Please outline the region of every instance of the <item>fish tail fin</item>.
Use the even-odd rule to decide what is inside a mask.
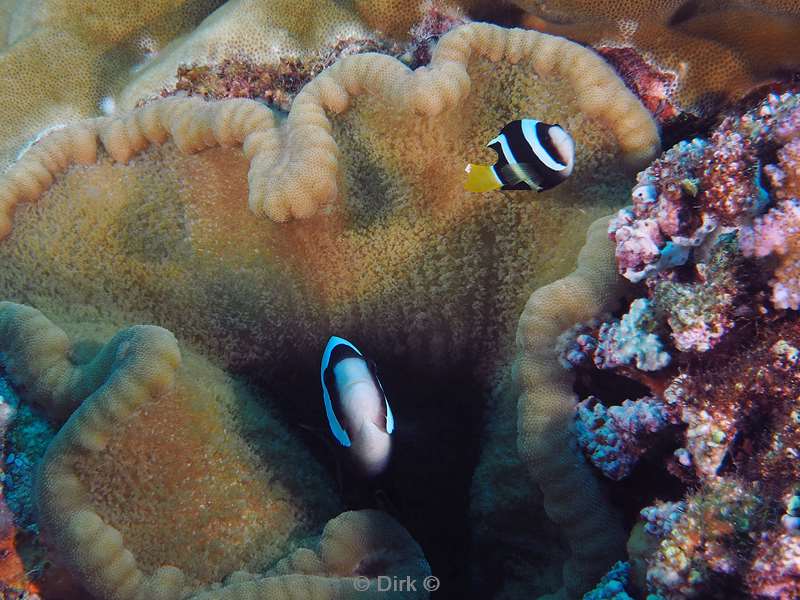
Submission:
[[[503,184],[495,174],[491,166],[484,165],[468,164],[466,170],[468,175],[464,187],[465,191],[476,192],[485,192],[495,190],[501,188]]]

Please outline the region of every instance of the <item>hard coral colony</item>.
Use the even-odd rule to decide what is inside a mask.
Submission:
[[[0,93],[5,115],[0,133],[0,597],[13,599],[174,600],[421,598],[798,598],[800,591],[800,97],[790,74],[799,66],[800,6],[791,0],[623,2],[438,0],[161,0],[145,3],[46,0],[0,3]],[[742,31],[743,22],[758,24],[761,34]]]

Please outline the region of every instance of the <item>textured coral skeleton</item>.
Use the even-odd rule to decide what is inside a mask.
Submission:
[[[715,109],[770,78],[780,78],[800,65],[797,47],[792,42],[800,30],[800,7],[790,0],[761,1],[741,0],[669,0],[654,2],[543,2],[536,0],[515,0],[515,4],[530,12],[523,21],[528,27],[565,36],[595,46],[645,91],[645,97],[652,97],[654,110],[666,120],[683,110],[702,116],[713,115]]]
[[[667,360],[652,369],[644,362],[633,364],[624,344],[610,343],[600,335],[619,323],[604,314],[564,333],[559,345],[562,364],[579,373],[610,366],[618,375],[646,386],[650,395],[619,402],[608,389],[605,398],[590,397],[580,403],[577,418],[581,444],[593,464],[615,481],[632,475],[646,454],[647,470],[658,469],[675,483],[666,502],[662,499],[643,509],[628,544],[635,591],[670,599],[698,596],[720,598],[739,590],[742,596],[789,598],[797,591],[795,520],[798,445],[798,322],[792,256],[798,233],[793,217],[797,172],[791,147],[797,136],[797,95],[789,92],[769,96],[726,115],[707,138],[678,143],[638,175],[631,197],[633,204],[617,213],[609,227],[619,274],[641,284],[629,311],[647,302],[653,309],[647,318],[628,322],[637,330],[626,335],[640,352],[646,352],[648,336],[658,332]]]
[[[3,187],[3,262],[15,268],[0,275],[3,296],[37,305],[59,322],[100,322],[113,330],[151,321],[173,330],[179,342],[238,370],[255,365],[268,383],[270,374],[308,368],[310,349],[336,322],[342,333],[384,349],[381,363],[399,359],[412,368],[446,370],[466,363],[483,386],[502,375],[511,352],[514,324],[529,290],[565,271],[590,219],[617,206],[627,166],[643,166],[658,150],[658,134],[652,118],[603,60],[590,51],[556,37],[476,23],[452,31],[440,39],[427,66],[412,70],[393,57],[370,54],[343,57],[297,94],[285,121],[260,103],[245,99],[206,102],[198,98],[151,100],[131,112],[71,124],[37,140],[7,172]],[[515,194],[492,194],[492,203],[465,196],[459,183],[464,162],[482,152],[486,137],[514,113],[534,111],[543,118],[563,122],[580,142],[580,167],[554,198],[534,205]],[[530,489],[511,437],[502,433],[515,422],[509,396],[495,396],[502,405],[486,435],[480,473],[489,478],[519,477],[519,489]],[[536,581],[536,560],[560,561],[559,556],[522,556],[514,544],[531,542],[508,535],[511,524],[487,519],[486,540],[504,539],[508,590],[525,585],[544,591],[560,584]],[[117,99],[117,106],[133,106],[162,89],[156,70],[176,57],[165,54],[163,63],[148,65]],[[231,3],[210,18],[186,44],[197,43],[225,24],[224,15],[241,15],[247,3]],[[513,510],[530,512],[532,530],[545,526],[536,503],[514,491]],[[176,570],[157,571],[161,563],[148,558],[143,581],[179,583]],[[75,555],[64,551],[80,578],[102,591],[109,583],[75,567]],[[269,593],[269,584],[240,580],[240,593]],[[249,213],[250,206],[277,221],[306,217],[280,226]],[[30,280],[16,274],[48,271],[52,276]],[[580,591],[595,582],[585,579],[568,584]],[[408,138],[428,149],[409,152]],[[187,581],[192,581],[191,569],[181,567]],[[478,497],[491,489],[477,484]],[[478,499],[475,506],[497,510]]]
[[[800,303],[800,101],[791,81],[749,95],[715,122],[700,120],[757,83],[797,68],[798,6],[788,1],[514,2],[522,12],[477,1],[301,1],[155,2],[144,8],[48,1],[0,5],[0,96],[9,108],[0,150],[0,264],[0,317],[0,380],[12,383],[13,404],[0,404],[0,451],[5,437],[0,549],[10,551],[1,571],[2,594],[89,595],[95,598],[383,598],[377,578],[444,575],[444,594],[505,598],[531,597],[599,597],[792,597],[798,594],[800,332],[796,312]],[[333,332],[359,341],[394,380],[403,466],[396,519],[374,509],[340,513],[347,495],[324,476],[325,455],[302,437],[318,411],[318,345]],[[576,172],[561,187],[534,197],[515,192],[469,195],[462,190],[464,164],[490,155],[483,146],[506,122],[524,115],[562,124],[576,140]],[[39,65],[31,51],[60,45],[52,64]],[[487,13],[530,30],[469,21]],[[690,136],[659,156],[659,127],[671,139]],[[57,97],[58,69],[74,77],[76,83]],[[88,10],[84,23],[70,23],[67,10]]]

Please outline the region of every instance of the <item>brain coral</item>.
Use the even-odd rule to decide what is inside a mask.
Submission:
[[[158,100],[131,114],[97,120],[52,134],[34,145],[1,183],[5,215],[13,212],[13,227],[0,245],[0,296],[36,305],[63,322],[95,320],[117,328],[150,321],[169,328],[183,345],[199,348],[216,363],[252,374],[278,397],[303,399],[289,404],[293,418],[319,418],[318,390],[313,386],[321,344],[332,332],[360,342],[380,364],[412,374],[399,387],[397,413],[418,436],[413,445],[449,457],[455,451],[439,443],[443,431],[458,429],[459,441],[476,454],[479,437],[467,426],[470,412],[479,412],[485,398],[444,393],[426,406],[414,400],[428,393],[423,382],[468,379],[481,391],[494,383],[493,373],[511,358],[515,321],[532,289],[567,272],[589,222],[617,206],[627,187],[625,162],[642,165],[657,151],[658,136],[650,116],[604,62],[590,51],[556,37],[474,24],[447,34],[437,47],[431,67],[411,73],[386,56],[350,56],[300,93],[285,123],[257,104],[243,100],[203,104],[198,100]],[[517,191],[468,196],[462,189],[464,164],[492,156],[484,146],[505,123],[524,114],[564,125],[577,141],[576,171],[564,185],[535,198]],[[513,428],[512,395],[501,395],[494,419],[511,421],[491,427],[481,442],[493,479],[522,472],[512,444],[488,451],[508,438],[493,438],[494,432]],[[463,495],[451,486],[442,498],[412,497],[447,520]],[[292,215],[308,217],[280,224],[252,215],[247,198],[255,208],[277,219]],[[583,576],[569,584],[573,595],[593,584]],[[519,529],[519,524],[505,519],[497,526]],[[400,481],[411,496],[415,479]],[[436,465],[418,464],[424,476]]]

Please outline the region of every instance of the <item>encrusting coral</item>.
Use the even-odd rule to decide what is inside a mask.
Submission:
[[[800,438],[798,401],[800,344],[794,252],[799,230],[791,216],[795,209],[798,171],[794,156],[800,113],[797,94],[786,91],[732,110],[707,137],[678,143],[637,176],[630,206],[620,211],[608,227],[621,276],[643,283],[630,307],[652,306],[648,318],[627,323],[635,330],[628,338],[643,340],[657,331],[669,360],[654,366],[622,360],[587,361],[588,355],[605,352],[598,334],[617,323],[598,324],[605,315],[569,331],[570,340],[561,340],[562,364],[600,382],[596,367],[611,366],[615,374],[647,387],[647,396],[618,405],[614,392],[599,386],[596,394],[579,404],[578,423],[582,445],[605,475],[616,480],[628,476],[647,452],[647,470],[672,481],[669,501],[652,500],[640,513],[644,527],[635,528],[630,540],[632,578],[640,589],[669,600],[690,597],[792,598],[798,588],[796,522],[800,500],[796,500]]]
[[[335,508],[335,501],[319,501],[332,493],[319,490],[321,478],[303,459],[301,450],[240,391],[237,396],[212,366],[185,352],[183,360],[173,335],[156,326],[135,326],[119,332],[92,357],[76,365],[69,357],[77,354],[64,333],[33,308],[0,302],[0,328],[4,368],[27,401],[34,401],[69,417],[49,446],[40,467],[36,491],[40,526],[65,562],[93,594],[101,598],[146,598],[177,599],[201,591],[235,571],[252,571],[271,563],[287,548],[288,539],[309,531],[316,519]],[[343,590],[359,591],[348,578],[360,575],[371,578],[397,567],[398,573],[425,576],[427,567],[420,549],[396,522],[378,512],[344,513],[326,526],[316,567],[306,565],[303,575],[218,589],[218,583],[200,595],[204,598],[239,598],[249,584],[267,591],[316,590],[320,597],[339,597]],[[269,437],[269,451],[251,440],[255,434]]]
[[[183,152],[195,152],[210,146],[240,143],[251,164],[249,174],[249,208],[276,221],[309,217],[337,197],[338,152],[325,111],[340,113],[347,109],[354,96],[366,93],[396,102],[397,109],[429,118],[456,107],[469,92],[470,82],[466,67],[472,52],[483,54],[494,62],[505,59],[514,64],[531,56],[539,76],[562,75],[574,91],[580,111],[611,128],[625,156],[633,165],[646,163],[658,146],[658,134],[652,121],[641,109],[638,101],[623,85],[601,58],[575,44],[552,36],[476,23],[456,29],[443,37],[434,51],[430,66],[413,71],[392,57],[375,54],[345,56],[306,85],[296,97],[283,130],[278,130],[271,113],[254,103],[207,105],[189,99],[155,102],[123,119],[93,121],[48,136],[32,147],[4,177],[5,198],[0,198],[0,212],[6,212],[6,223],[0,223],[0,235],[8,235],[12,209],[19,200],[35,200],[49,185],[53,177],[73,162],[90,162],[95,152],[94,136],[99,135],[113,159],[124,162],[151,143],[162,143],[169,132]]]
[[[4,210],[14,207],[13,226],[0,246],[0,295],[36,305],[61,322],[95,320],[119,327],[139,322],[156,322],[226,367],[253,372],[269,388],[283,380],[285,393],[300,381],[313,381],[320,343],[333,331],[372,349],[377,364],[400,364],[432,378],[458,367],[484,385],[494,383],[493,372],[511,358],[515,322],[530,290],[567,272],[589,221],[616,208],[626,189],[623,161],[642,166],[657,152],[658,133],[648,113],[601,58],[580,46],[538,33],[476,24],[453,30],[440,40],[429,67],[412,72],[394,58],[371,55],[348,56],[298,94],[284,125],[264,105],[243,99],[214,102],[181,98],[156,99],[126,116],[89,121],[36,143],[8,173]],[[491,154],[484,146],[505,123],[526,114],[563,125],[576,141],[576,170],[567,182],[534,200],[519,192],[470,195],[463,191],[464,164]],[[508,470],[521,474],[515,485],[527,485],[513,446],[493,448],[496,422],[480,443],[491,466],[480,470],[502,480]],[[247,197],[274,217],[309,216],[282,225],[252,216]],[[449,422],[463,418],[464,406],[448,395],[440,409]],[[593,508],[567,525],[571,541],[592,519]],[[436,446],[438,421],[416,423],[429,445]],[[574,595],[594,584],[586,573],[574,581],[567,571]],[[513,421],[514,409],[501,406],[489,418]],[[414,94],[386,94],[393,77]],[[302,415],[312,415],[319,402],[295,404]],[[537,577],[527,572],[502,573],[507,580]],[[324,107],[349,109],[331,118]],[[502,524],[519,530],[519,524],[505,519]],[[527,496],[515,495],[522,507]],[[540,527],[534,518],[525,527]]]
[[[536,290],[531,296],[519,320],[515,372],[519,388],[518,443],[519,452],[542,490],[548,516],[561,526],[573,552],[564,569],[564,593],[570,598],[590,588],[624,552],[625,538],[621,518],[605,500],[600,486],[577,445],[575,426],[575,399],[572,376],[561,366],[556,349],[557,338],[572,326],[610,309],[620,300],[625,288],[615,271],[613,249],[605,237],[608,221],[607,217],[592,224],[587,234],[587,241],[578,258],[578,266],[571,275]]]
[[[800,67],[800,55],[793,41],[800,31],[800,11],[796,3],[790,1],[714,0],[664,0],[656,2],[541,2],[537,0],[513,0],[531,14],[522,20],[527,26],[591,44],[628,76],[632,85],[642,85],[642,78],[655,87],[645,93],[660,97],[661,102],[701,116],[708,116],[724,102],[734,99],[750,88],[770,78],[783,75]],[[631,48],[639,57],[631,61],[629,54]],[[653,78],[653,70],[661,75]]]
[[[7,166],[31,139],[57,124],[71,123],[100,113],[102,104],[125,84],[131,70],[154,52],[194,27],[221,4],[221,0],[159,0],[138,4],[76,0],[43,0],[38,2],[4,2],[0,12],[0,100],[4,107],[4,116],[0,132],[0,168]]]

